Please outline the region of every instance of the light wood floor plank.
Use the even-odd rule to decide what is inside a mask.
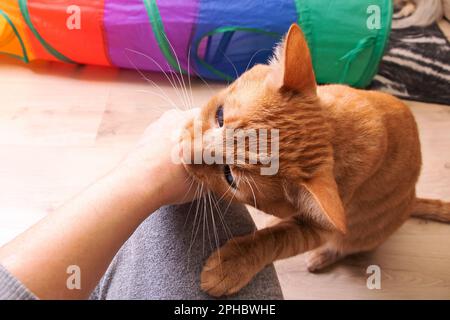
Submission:
[[[76,67],[53,63],[38,63],[27,66],[7,58],[0,58],[0,177],[0,244],[6,242],[45,214],[76,194],[88,184],[108,171],[121,159],[137,140],[147,125],[173,104],[181,108],[190,95],[177,94],[163,75],[148,74],[151,80],[156,82],[164,93],[144,80],[137,72],[93,67]],[[432,222],[426,223],[411,219],[375,252],[348,258],[322,273],[312,275],[306,271],[303,255],[277,262],[276,266],[285,296],[289,299],[321,299],[328,298],[345,299],[378,298],[401,299],[446,299],[450,298],[450,226]],[[412,102],[407,102],[415,114],[420,130],[424,165],[418,188],[419,196],[450,200],[450,107]],[[217,90],[224,86],[220,84],[211,84],[211,89],[198,80],[192,83],[193,106],[201,106]],[[372,264],[380,266],[382,274],[382,290],[368,290],[366,268]],[[272,220],[265,215],[251,210],[258,227],[264,227]]]

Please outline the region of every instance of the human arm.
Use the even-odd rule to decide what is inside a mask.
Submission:
[[[191,201],[191,183],[182,165],[173,163],[171,156],[176,143],[173,139],[173,132],[182,126],[189,114],[173,111],[165,114],[148,128],[139,145],[114,169],[60,208],[43,219],[0,249],[0,263],[40,299],[82,299],[87,298],[98,282],[116,253],[143,220],[162,205]],[[66,270],[70,266],[79,266],[81,273],[81,289],[70,290],[66,284],[69,275]]]

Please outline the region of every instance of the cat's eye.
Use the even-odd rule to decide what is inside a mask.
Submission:
[[[236,189],[236,185],[230,167],[228,165],[224,165],[224,175],[227,182],[231,187]]]
[[[221,106],[219,106],[216,111],[216,116],[215,114],[216,121],[220,128],[221,127],[222,127],[224,123],[223,112],[223,107]]]

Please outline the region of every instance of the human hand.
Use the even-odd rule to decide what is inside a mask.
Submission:
[[[181,131],[184,127],[185,123],[198,113],[200,109],[194,109],[187,111],[181,111],[173,109],[166,112],[157,120],[148,126],[137,146],[127,157],[120,167],[137,178],[140,183],[147,184],[154,184],[151,189],[157,190],[157,194],[149,194],[153,202],[157,201],[160,205],[177,204],[191,201],[194,199],[197,188],[197,184],[188,175],[183,165],[174,161],[173,154],[178,155],[180,150],[179,139]]]

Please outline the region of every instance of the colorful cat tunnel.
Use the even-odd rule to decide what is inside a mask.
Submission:
[[[34,60],[47,60],[128,68],[152,71],[174,71],[210,79],[231,81],[256,63],[266,63],[274,48],[293,22],[297,22],[305,33],[311,52],[316,76],[319,83],[344,83],[359,87],[363,87],[369,84],[376,72],[389,36],[392,11],[392,0],[351,0],[341,1],[319,0],[267,0],[262,2],[250,0],[188,0],[1,0],[0,5],[0,52],[28,62]]]

